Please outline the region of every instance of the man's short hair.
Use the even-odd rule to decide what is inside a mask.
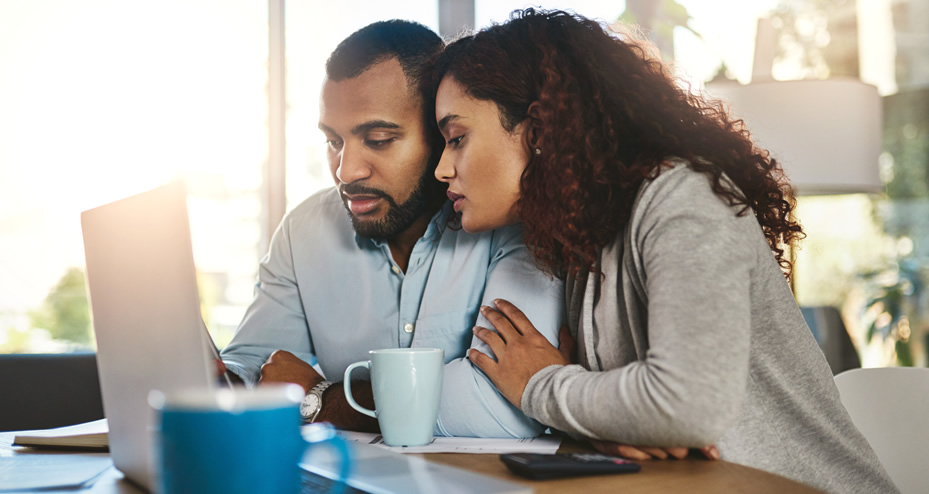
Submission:
[[[443,49],[444,43],[436,33],[421,24],[405,20],[387,20],[373,23],[360,29],[341,42],[332,53],[326,63],[327,76],[330,80],[339,81],[356,77],[375,64],[394,58],[398,60],[407,79],[410,90],[419,96],[421,90],[420,86],[426,74],[430,60]]]
[[[327,79],[337,82],[356,77],[377,63],[396,58],[401,66],[408,84],[408,90],[421,104],[423,121],[431,151],[427,172],[435,170],[444,148],[444,140],[435,123],[434,91],[429,80],[432,60],[444,49],[445,43],[436,33],[421,24],[405,20],[389,20],[376,22],[359,29],[340,43],[332,53],[326,63]],[[430,179],[429,184],[438,196],[444,197],[445,184]]]

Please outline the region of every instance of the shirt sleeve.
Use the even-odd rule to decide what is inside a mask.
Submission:
[[[632,248],[623,254],[640,258],[603,261],[614,263],[619,285],[630,270],[641,270],[631,276],[641,281],[646,305],[643,328],[631,328],[633,336],[647,338],[647,354],[631,364],[600,372],[588,371],[577,365],[547,367],[532,377],[520,402],[529,415],[571,434],[638,445],[673,447],[700,447],[712,444],[737,420],[747,388],[751,331],[750,279],[761,230],[750,213],[742,217],[712,193],[704,179],[698,188],[691,183],[665,182],[667,193],[646,202],[640,223],[631,227]],[[625,303],[621,289],[618,299],[595,302],[615,304],[616,320],[598,321],[598,331],[622,331],[621,327],[600,327],[623,319]]]
[[[261,260],[254,298],[247,310],[231,342],[221,353],[222,360],[230,371],[238,375],[248,386],[255,386],[260,376],[260,369],[271,353],[278,349],[285,349],[312,365],[316,362],[294,269],[289,222],[286,218],[273,236],[268,254]]]
[[[546,427],[525,415],[501,394],[483,372],[466,358],[458,358],[446,364],[436,435],[445,436],[521,438],[538,436]],[[539,270],[521,238],[521,227],[507,227],[494,232],[493,251],[480,304],[493,307],[493,299],[501,298],[510,301],[524,312],[536,328],[554,345],[558,345],[558,332],[564,320],[563,283]],[[472,338],[471,347],[492,355],[490,348],[477,338]],[[475,325],[493,329],[492,325],[479,314]],[[462,328],[468,332],[472,328]]]

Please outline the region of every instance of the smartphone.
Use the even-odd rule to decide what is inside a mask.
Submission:
[[[599,475],[621,473],[632,473],[640,471],[640,465],[631,461],[618,457],[592,453],[548,454],[513,453],[500,455],[500,459],[512,472],[531,479],[540,480],[587,475]]]

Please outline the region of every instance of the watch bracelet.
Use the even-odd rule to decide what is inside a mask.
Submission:
[[[317,384],[312,388],[308,394],[317,394],[319,402],[319,406],[312,416],[306,419],[306,423],[314,423],[317,418],[321,412],[323,406],[323,402],[322,398],[326,390],[336,382],[334,381],[326,381],[324,380]]]

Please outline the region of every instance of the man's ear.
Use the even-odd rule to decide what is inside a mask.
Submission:
[[[536,149],[540,147],[541,143],[541,133],[542,127],[541,110],[541,106],[538,101],[534,101],[527,109],[527,117],[528,123],[526,131],[527,133],[527,142],[531,150],[532,149]]]

